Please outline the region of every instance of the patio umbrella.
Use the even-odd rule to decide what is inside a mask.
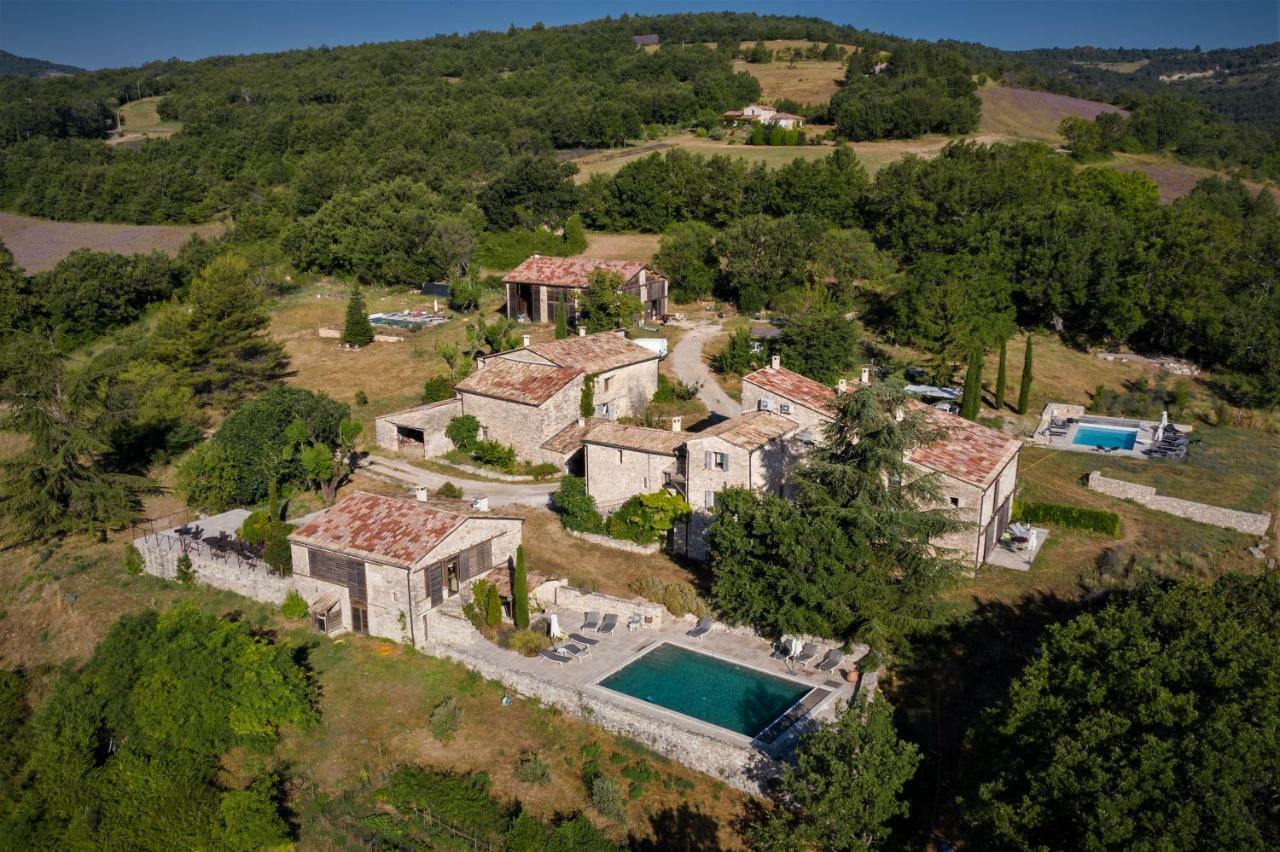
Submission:
[[[1153,443],[1159,443],[1162,439],[1164,431],[1168,423],[1168,417],[1167,410],[1162,410],[1161,418],[1156,430]]]
[[[551,638],[554,639],[560,635],[561,633],[557,614],[551,613],[549,616],[549,633]]]

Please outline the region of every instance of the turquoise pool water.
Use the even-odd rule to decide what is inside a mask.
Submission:
[[[1132,450],[1135,444],[1137,436],[1137,431],[1132,429],[1101,427],[1081,425],[1077,430],[1072,444],[1099,447]]]
[[[809,692],[810,687],[675,645],[664,643],[602,680],[600,685],[624,694],[753,738]]]

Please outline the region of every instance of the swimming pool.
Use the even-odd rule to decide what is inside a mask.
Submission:
[[[1080,425],[1073,439],[1073,444],[1086,446],[1130,450],[1134,447],[1137,437],[1137,430],[1135,429]]]
[[[599,681],[601,686],[749,737],[755,737],[809,692],[810,686],[668,643],[663,643]]]

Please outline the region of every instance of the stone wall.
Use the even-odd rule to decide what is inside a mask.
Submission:
[[[640,544],[628,541],[617,539],[604,535],[581,532],[574,530],[566,529],[565,531],[571,536],[591,543],[621,551],[649,555],[659,552],[661,545],[657,543],[647,544]]]
[[[583,448],[587,491],[600,505],[624,501],[637,494],[659,491],[664,485],[663,472],[675,470],[677,462],[675,456],[659,453],[653,453],[596,444],[586,443]]]
[[[614,614],[625,620],[635,613],[652,620],[649,626],[661,627],[665,619],[672,618],[663,606],[640,598],[626,599],[598,593],[586,592],[570,587],[566,579],[556,579],[544,583],[532,592],[531,596],[545,607],[554,607],[585,613],[589,611]],[[577,630],[579,625],[564,624],[563,630]]]
[[[421,430],[425,439],[421,450],[425,457],[429,457],[446,453],[454,447],[444,433],[450,420],[462,413],[462,401],[456,397],[451,399],[398,412],[375,419],[375,435],[378,446],[393,451],[410,448],[399,437],[397,426]]]
[[[1117,498],[1130,500],[1149,508],[1192,520],[1253,535],[1265,536],[1272,520],[1270,513],[1253,513],[1219,507],[1187,500],[1158,495],[1155,488],[1106,477],[1098,470],[1088,475],[1088,487]]]

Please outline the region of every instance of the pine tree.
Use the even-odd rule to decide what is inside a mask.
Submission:
[[[527,628],[529,624],[528,585],[523,546],[519,545],[516,552],[515,572],[512,584],[512,611],[514,624],[519,629]]]
[[[995,391],[995,408],[998,410],[1004,410],[1007,380],[1006,359],[1006,351],[1007,345],[1006,341],[1002,339],[1000,343],[998,369]]]
[[[556,302],[555,311],[555,339],[566,339],[569,335],[566,306],[563,296]]]
[[[1032,345],[1032,336],[1027,334],[1023,369],[1021,379],[1017,410],[1019,414],[1026,414],[1030,403],[1030,394],[1032,383],[1033,362]]]
[[[344,344],[357,348],[365,346],[373,342],[374,332],[368,317],[361,286],[355,283],[352,287],[346,310],[345,324],[341,339]]]
[[[969,420],[976,420],[981,408],[981,395],[982,391],[981,376],[983,364],[983,352],[975,347],[970,354],[965,376],[964,389],[961,406],[961,416]]]

